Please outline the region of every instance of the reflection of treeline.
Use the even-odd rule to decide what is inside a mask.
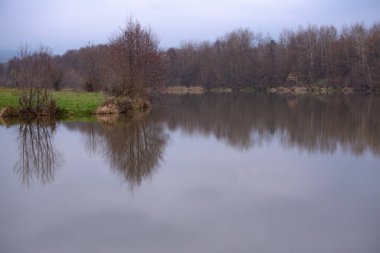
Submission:
[[[124,180],[129,182],[132,187],[141,183],[145,178],[149,177],[161,161],[167,137],[163,129],[162,125],[147,115],[139,115],[138,118],[128,119],[119,119],[110,123],[65,123],[69,129],[78,130],[85,135],[86,145],[87,150],[91,153],[98,152],[103,155],[110,166]]]
[[[123,87],[129,92],[142,92],[146,85],[151,86],[161,82],[161,72],[166,68],[165,85],[197,85],[209,88],[222,86],[235,87],[251,87],[281,85],[290,85],[351,86],[357,88],[380,88],[380,23],[368,27],[358,23],[338,30],[335,26],[310,26],[296,30],[286,30],[277,36],[277,39],[244,29],[235,30],[215,40],[198,43],[192,42],[183,43],[180,47],[158,51],[158,41],[149,29],[143,33],[133,24],[128,27],[138,33],[126,32],[106,45],[92,45],[75,50],[70,50],[60,56],[54,56],[55,75],[51,83],[56,89],[65,88],[81,88],[89,90],[112,90]],[[18,59],[12,59],[6,64],[0,64],[0,84],[11,83],[11,77],[17,68]],[[142,36],[141,40],[134,40],[137,35]],[[135,34],[132,38],[129,34]]]
[[[297,147],[310,151],[333,152],[340,146],[344,149],[355,154],[362,154],[366,149],[380,156],[380,119],[377,115],[380,108],[380,97],[376,96],[356,95],[352,96],[338,95],[319,96],[307,95],[298,96],[273,94],[269,95],[261,93],[253,94],[245,94],[233,93],[231,94],[209,94],[201,96],[189,96],[175,97],[175,106],[164,106],[160,109],[164,120],[170,129],[180,129],[190,134],[197,133],[208,135],[213,135],[218,139],[223,140],[234,147],[245,149],[270,141],[274,135],[280,136],[282,145]]]

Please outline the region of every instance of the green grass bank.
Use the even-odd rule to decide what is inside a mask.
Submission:
[[[96,111],[96,110],[102,103],[104,99],[104,95],[99,92],[90,92],[68,91],[54,91],[53,94],[58,109],[63,115],[72,116],[87,116]],[[18,100],[17,91],[14,89],[0,88],[0,110],[5,107],[18,107]]]

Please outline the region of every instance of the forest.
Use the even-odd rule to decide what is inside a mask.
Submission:
[[[124,87],[128,87],[130,93],[139,94],[153,87],[170,86],[201,86],[209,89],[219,87],[241,88],[245,87],[260,88],[279,86],[289,86],[350,87],[357,89],[376,90],[380,89],[380,23],[376,23],[369,27],[363,24],[358,23],[338,29],[332,25],[326,26],[310,25],[293,30],[285,29],[276,38],[246,29],[237,29],[214,40],[201,42],[193,41],[183,42],[178,48],[159,49],[159,39],[149,28],[142,28],[138,22],[131,21],[124,36],[140,36],[141,39],[123,40],[123,33],[110,39],[109,43],[98,45],[90,44],[82,48],[69,50],[62,55],[54,55],[44,48],[44,62],[48,62],[51,77],[46,85],[56,90],[65,89],[117,92]],[[25,49],[22,54],[0,65],[0,86],[16,87],[19,81],[14,77],[25,54]],[[30,54],[29,58],[41,58],[41,54]]]

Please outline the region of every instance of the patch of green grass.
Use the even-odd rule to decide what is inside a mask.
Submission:
[[[64,91],[53,92],[53,97],[56,102],[57,108],[66,114],[75,115],[88,115],[96,111],[97,107],[101,104],[104,99],[104,95],[102,93],[92,92],[86,92]]]
[[[97,107],[101,104],[104,99],[104,95],[102,93],[94,92],[63,91],[54,91],[53,94],[53,98],[55,99],[58,110],[64,114],[67,115],[83,116],[88,115],[96,111]],[[18,105],[18,97],[15,89],[4,88],[0,88],[0,110],[5,107],[11,106],[16,108]]]
[[[0,88],[0,110],[5,107],[11,106],[12,107],[17,107],[18,105],[18,97],[16,93],[16,90],[14,89]]]

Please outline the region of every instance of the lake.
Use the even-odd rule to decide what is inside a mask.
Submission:
[[[246,252],[291,252],[380,253],[380,96],[360,94],[348,95],[300,95],[256,93],[206,94],[202,95],[169,96],[158,102],[151,111],[128,117],[107,117],[85,119],[80,122],[54,122],[43,120],[29,124],[16,124],[0,125],[0,252],[50,252]]]

